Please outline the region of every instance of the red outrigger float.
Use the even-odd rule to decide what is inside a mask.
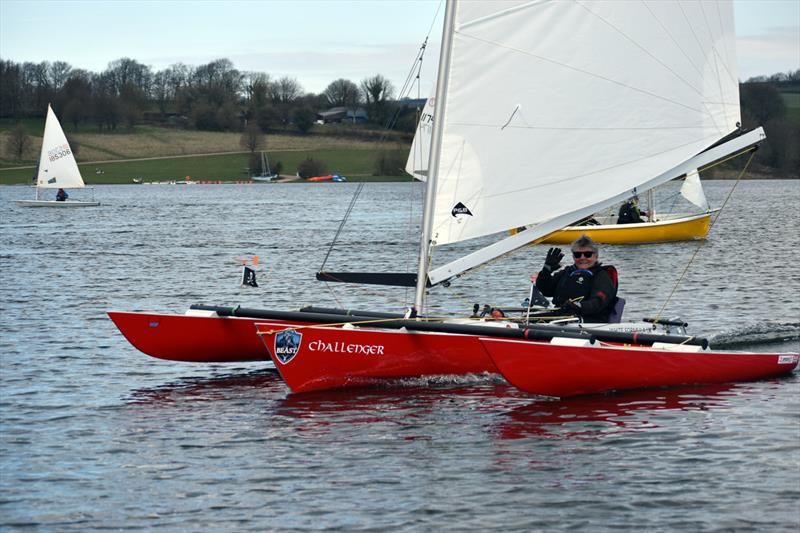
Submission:
[[[211,363],[224,362],[269,361],[269,356],[265,353],[261,343],[253,333],[254,325],[259,320],[243,317],[221,317],[209,314],[185,315],[138,312],[127,312],[111,311],[107,314],[129,342],[140,351],[153,357],[173,361]]]
[[[174,361],[205,363],[219,363],[261,361],[270,361],[269,356],[255,332],[255,324],[265,319],[300,326],[308,324],[341,323],[345,318],[341,315],[331,316],[327,314],[255,310],[236,307],[198,305],[192,305],[185,315],[142,312],[109,311],[108,315],[128,341],[141,352],[156,358]],[[399,316],[374,312],[374,316],[395,317]]]

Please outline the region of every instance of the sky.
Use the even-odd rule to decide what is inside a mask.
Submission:
[[[66,61],[73,67],[101,73],[110,62],[127,56],[158,71],[178,62],[195,67],[220,58],[229,58],[238,70],[268,73],[273,79],[285,76],[297,79],[305,91],[321,93],[330,82],[341,77],[358,83],[366,77],[381,73],[400,89],[414,62],[416,52],[429,34],[431,43],[423,63],[422,98],[434,85],[444,7],[441,0],[141,0],[0,0],[0,58],[17,62]],[[737,34],[739,79],[800,69],[800,0],[734,0]]]

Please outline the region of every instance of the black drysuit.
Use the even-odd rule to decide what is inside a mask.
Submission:
[[[579,314],[585,322],[602,323],[608,322],[616,301],[617,287],[617,273],[615,267],[597,264],[588,270],[579,269],[573,264],[552,274],[548,268],[543,268],[538,275],[535,286],[546,296],[552,297],[553,305],[561,307],[569,300],[580,299],[580,308],[569,312]]]

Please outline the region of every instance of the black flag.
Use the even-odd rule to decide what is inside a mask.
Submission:
[[[245,285],[253,287],[258,287],[256,280],[256,272],[252,269],[245,265],[243,265],[242,281],[242,285]]]

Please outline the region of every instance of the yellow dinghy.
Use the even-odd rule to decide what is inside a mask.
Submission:
[[[599,216],[596,220],[602,224],[596,225],[569,226],[546,236],[536,242],[543,244],[569,244],[582,235],[587,235],[596,242],[606,244],[630,244],[693,240],[705,238],[708,233],[710,225],[710,217],[715,210],[695,215],[661,215],[658,220],[639,223],[623,224],[606,223]]]

